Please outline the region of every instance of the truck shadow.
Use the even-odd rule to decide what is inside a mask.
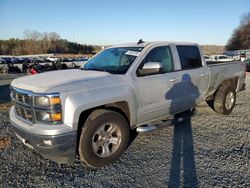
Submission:
[[[172,151],[171,164],[169,172],[169,176],[168,187],[198,187],[198,184],[196,170],[194,155],[194,151],[192,131],[192,125],[191,118],[194,111],[190,110],[183,112],[175,115],[174,122],[171,123],[175,126],[173,134],[173,146]],[[170,113],[174,114],[176,110],[176,104],[180,105],[177,109],[181,107],[184,109],[189,109],[194,108],[196,101],[200,95],[198,87],[194,85],[189,74],[184,74],[181,81],[174,84],[170,90],[166,94],[166,100],[171,100],[169,109]],[[178,120],[182,122],[178,123]],[[180,101],[173,101],[178,100]]]
[[[132,144],[137,137],[138,136],[138,132],[137,132],[134,130],[130,132],[130,136],[128,146],[127,148]]]
[[[0,85],[0,104],[4,103],[9,102],[11,101],[10,94],[10,87],[9,89],[10,85],[8,84],[4,85]]]

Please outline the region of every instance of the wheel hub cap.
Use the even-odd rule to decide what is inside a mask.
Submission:
[[[234,103],[234,99],[235,101],[234,97],[234,93],[233,92],[229,92],[226,98],[225,105],[226,109],[229,110],[231,109]]]
[[[121,142],[121,131],[119,127],[115,124],[111,123],[112,124],[105,124],[99,127],[95,133],[92,140],[92,148],[95,154],[100,157],[105,158],[110,156],[116,151],[119,146]]]

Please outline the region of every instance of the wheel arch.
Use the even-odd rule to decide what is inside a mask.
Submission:
[[[77,149],[79,145],[79,141],[82,129],[84,125],[84,124],[91,113],[96,110],[101,109],[105,109],[114,111],[119,113],[124,116],[124,117],[127,121],[130,129],[131,127],[131,117],[130,112],[129,105],[127,101],[118,101],[120,102],[115,102],[99,106],[94,107],[86,110],[83,110],[80,114],[78,119],[77,132],[77,145],[76,149]],[[78,149],[76,152],[78,153]]]
[[[209,101],[214,99],[216,93],[221,86],[226,85],[232,86],[235,91],[239,90],[238,89],[239,82],[239,78],[237,77],[232,77],[234,78],[227,79],[222,82],[223,83],[218,84],[218,85],[212,94],[206,98],[206,101]]]

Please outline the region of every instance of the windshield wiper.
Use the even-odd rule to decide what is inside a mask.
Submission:
[[[104,69],[100,69],[94,68],[89,69],[81,68],[81,70],[91,71],[95,71],[108,72]]]

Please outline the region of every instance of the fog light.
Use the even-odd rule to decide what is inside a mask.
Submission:
[[[43,140],[43,143],[47,145],[50,145],[51,147],[52,143],[51,140]]]
[[[42,112],[41,115],[42,122],[43,121],[50,121],[50,113],[46,112]]]
[[[38,111],[40,112],[36,112],[36,117],[38,121],[45,122],[50,122],[51,120],[51,113],[50,112],[46,112]]]

